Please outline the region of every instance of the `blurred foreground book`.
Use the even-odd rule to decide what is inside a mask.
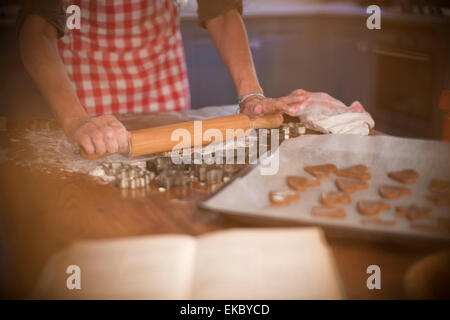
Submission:
[[[332,253],[321,230],[317,228],[281,228],[279,229],[234,229],[227,231],[219,231],[196,237],[181,235],[164,235],[108,240],[79,242],[53,257],[44,269],[31,298],[44,299],[339,299],[344,297]],[[75,273],[66,273],[67,268],[73,264],[79,267],[80,289],[67,289],[76,282]]]

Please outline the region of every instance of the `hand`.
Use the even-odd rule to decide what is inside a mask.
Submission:
[[[128,148],[128,142],[130,135],[121,122],[111,115],[104,115],[93,118],[84,120],[73,126],[66,133],[70,142],[81,147],[89,154],[95,154],[102,155],[106,153],[126,152]]]
[[[259,96],[252,96],[244,100],[240,105],[240,111],[245,114],[251,117],[261,116],[265,114],[269,114],[277,112],[283,112],[289,115],[293,116],[297,115],[301,105],[309,96],[309,92],[299,89],[294,91],[287,96],[282,97],[278,98],[267,98]]]

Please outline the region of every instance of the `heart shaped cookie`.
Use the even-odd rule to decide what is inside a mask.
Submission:
[[[349,204],[351,202],[351,198],[349,194],[344,192],[332,191],[326,191],[321,193],[320,202],[324,205],[329,206],[333,206]]]
[[[390,210],[390,205],[387,203],[382,201],[376,200],[359,200],[357,203],[357,208],[359,212],[360,213],[367,216],[374,216],[379,214],[380,212]]]
[[[396,217],[399,218],[405,218],[411,220],[422,219],[426,219],[431,218],[431,208],[427,207],[420,207],[414,204],[410,205],[404,206],[397,206],[396,209]]]
[[[336,181],[336,185],[340,191],[348,193],[353,193],[359,190],[367,190],[368,186],[367,182],[364,181],[359,179],[347,178],[337,178]]]
[[[320,186],[320,180],[313,179],[309,179],[304,177],[298,176],[288,176],[286,180],[286,181],[288,185],[291,189],[299,191],[303,191],[307,189],[309,187],[313,187]]]
[[[286,191],[270,191],[269,194],[269,199],[272,204],[281,206],[283,205],[287,205],[293,202],[294,201],[300,200],[300,195],[297,193],[293,191],[288,190]]]
[[[412,169],[403,169],[405,170],[390,172],[389,171],[388,176],[392,179],[402,183],[409,184],[414,184],[417,180],[419,176],[418,172]]]
[[[432,179],[429,186],[430,191],[440,193],[445,193],[450,194],[450,181],[436,179]]]
[[[370,171],[369,173],[368,167],[362,164],[358,164],[341,170],[336,170],[336,175],[343,177],[355,178],[357,179],[366,180],[370,180],[371,176]]]
[[[411,190],[407,188],[397,186],[389,185],[381,185],[379,188],[379,193],[383,198],[390,199],[398,199],[402,197],[406,197],[411,195]]]
[[[304,167],[304,170],[310,174],[318,179],[325,179],[329,178],[332,173],[336,171],[337,167],[333,164],[322,164],[324,165],[310,166]]]

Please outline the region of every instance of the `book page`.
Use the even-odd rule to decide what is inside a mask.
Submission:
[[[193,237],[178,235],[156,236],[146,237],[80,242],[76,244],[52,258],[42,273],[40,280],[31,298],[47,299],[186,299],[190,290],[194,261],[196,241]],[[80,267],[81,275],[81,290],[71,290],[67,289],[66,281],[72,273],[66,274],[66,268],[71,265],[76,265]]]
[[[332,254],[320,229],[314,228],[288,228],[278,229],[238,229],[222,232],[217,232],[201,237],[198,242],[194,281],[191,295],[191,299],[338,299],[343,297]]]

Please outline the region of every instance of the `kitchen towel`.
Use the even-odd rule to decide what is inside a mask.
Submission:
[[[306,95],[309,97],[295,109],[299,111],[296,114],[304,125],[309,129],[329,134],[346,134],[369,135],[371,129],[374,127],[375,123],[371,116],[357,100],[348,107],[342,102],[332,97],[328,94],[320,92],[307,92],[301,89],[290,93],[296,95]]]

